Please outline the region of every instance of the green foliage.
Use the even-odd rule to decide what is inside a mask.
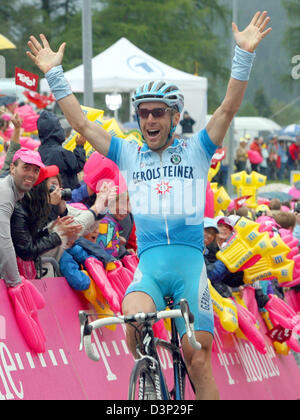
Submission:
[[[263,88],[260,88],[256,90],[254,98],[254,102],[253,104],[256,109],[257,109],[258,113],[261,117],[265,117],[267,118],[271,115],[271,111],[269,103],[267,99]]]
[[[216,0],[130,0],[107,0],[97,2],[102,5],[100,10],[94,12],[93,19],[94,53],[99,53],[124,36],[140,48],[152,56],[163,62],[180,70],[193,74],[197,68],[197,73],[208,78],[209,82],[209,108],[214,108],[220,103],[215,86],[219,81],[226,84],[229,77],[228,70],[225,65],[229,49],[224,49],[221,37],[215,34],[215,26],[226,28],[230,27],[227,8],[220,6],[220,2]]]
[[[246,117],[255,116],[259,116],[259,112],[258,111],[252,103],[248,101],[246,101],[241,107],[237,115],[240,117]]]
[[[273,116],[272,117],[273,120],[283,127],[287,126],[288,125],[296,123],[296,124],[300,124],[300,107],[296,105],[286,106],[289,105],[281,101],[275,99],[271,103],[271,108]]]

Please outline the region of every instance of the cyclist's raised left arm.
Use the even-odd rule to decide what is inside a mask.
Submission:
[[[255,50],[265,36],[269,34],[272,28],[265,29],[270,20],[267,16],[267,12],[257,12],[248,26],[244,31],[239,32],[237,25],[233,22],[232,28],[237,46],[233,66],[231,79],[230,79],[225,97],[220,107],[215,112],[206,127],[208,134],[211,139],[217,146],[221,146],[226,133],[243,100],[247,86]]]
[[[67,82],[64,78],[63,71],[61,65],[63,59],[66,43],[61,44],[57,52],[53,51],[50,46],[48,41],[44,35],[40,34],[40,42],[34,36],[30,36],[28,44],[30,51],[26,51],[28,56],[45,75],[49,85],[62,111],[73,129],[78,132],[89,141],[90,144],[99,152],[106,156],[110,147],[111,135],[100,126],[88,120],[84,114],[77,99],[73,94]]]

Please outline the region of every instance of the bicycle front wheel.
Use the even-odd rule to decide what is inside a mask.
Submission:
[[[162,400],[162,392],[159,373],[153,373],[150,369],[150,362],[145,359],[140,359],[135,365],[131,374],[129,388],[128,400]]]

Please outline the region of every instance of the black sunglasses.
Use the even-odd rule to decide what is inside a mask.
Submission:
[[[142,108],[140,109],[138,109],[137,113],[139,117],[143,118],[141,119],[147,119],[151,113],[154,118],[162,118],[165,114],[168,111],[172,109],[170,108],[156,108],[152,109]]]

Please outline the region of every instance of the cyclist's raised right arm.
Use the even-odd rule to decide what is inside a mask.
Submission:
[[[28,56],[44,74],[49,75],[52,71],[57,73],[53,79],[56,85],[60,88],[55,90],[60,93],[53,92],[61,109],[72,128],[84,136],[95,149],[106,156],[109,150],[111,139],[111,135],[101,127],[87,119],[82,110],[79,103],[64,80],[62,71],[59,67],[62,62],[66,43],[62,44],[57,52],[54,52],[51,48],[45,36],[40,34],[41,44],[34,36],[30,36],[28,44],[31,51],[27,51]],[[52,91],[54,90],[51,85]]]

